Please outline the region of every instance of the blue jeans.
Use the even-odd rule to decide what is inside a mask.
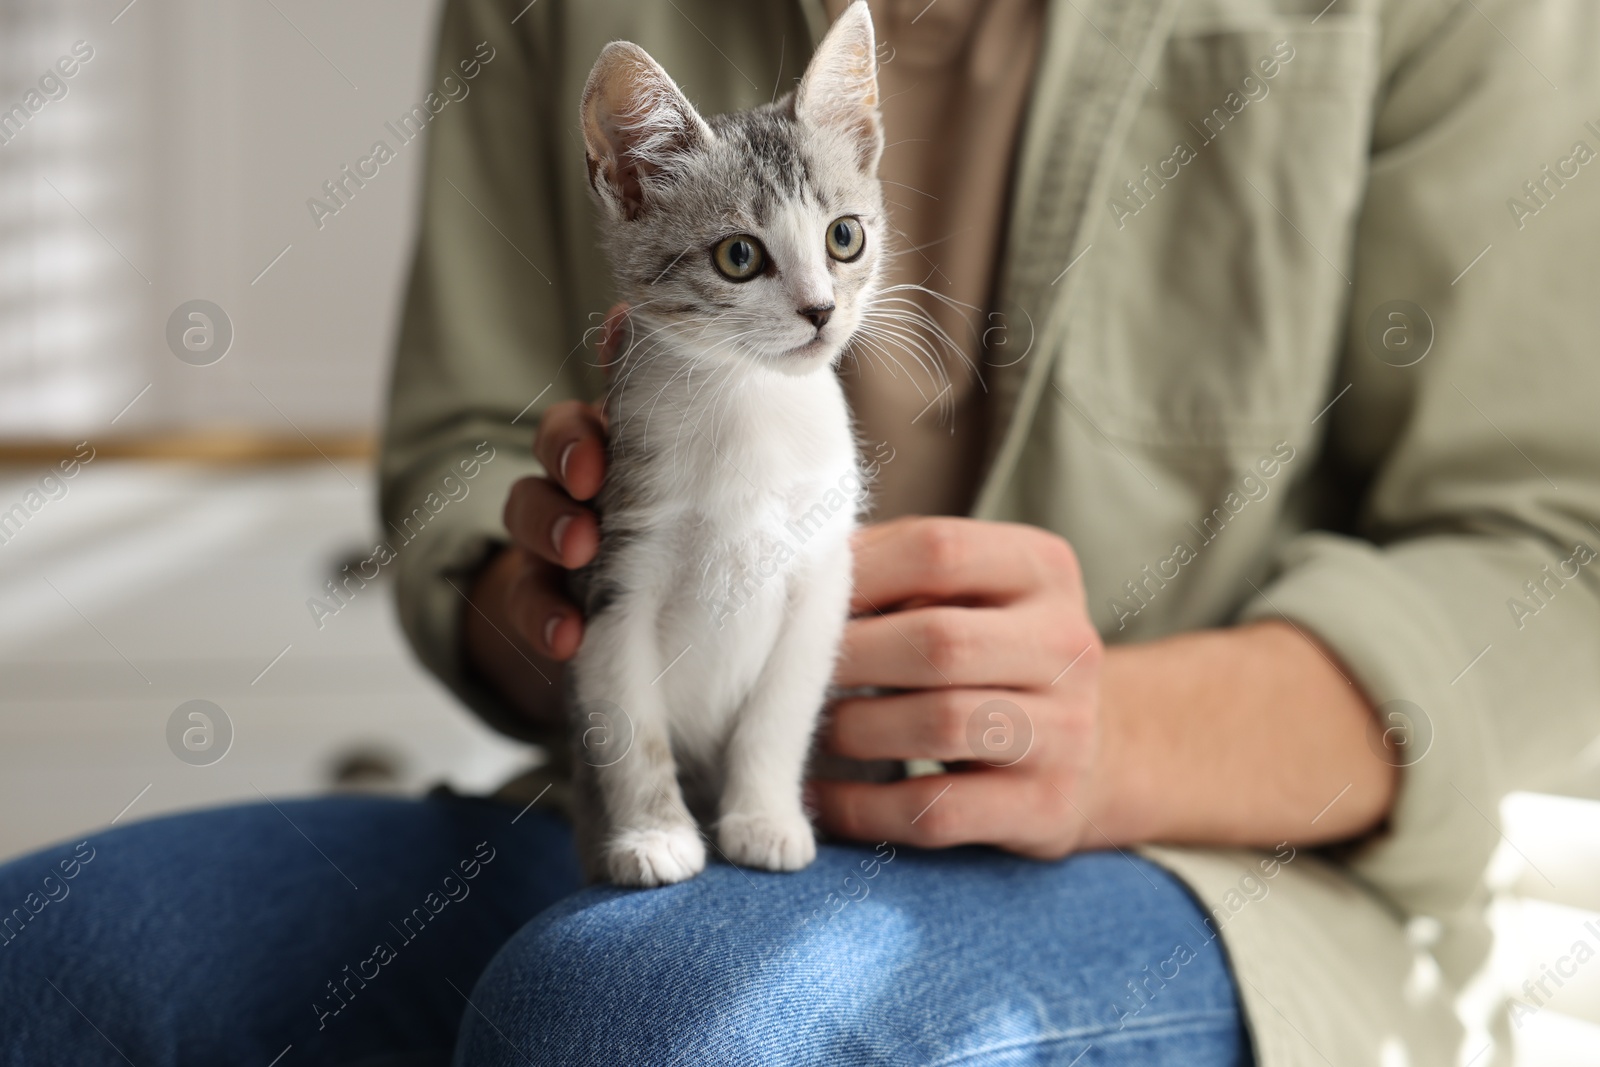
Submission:
[[[414,801],[345,797],[195,812],[109,830],[0,865],[0,1065],[307,1066],[647,1065],[919,1064],[1233,1067],[1250,1062],[1235,989],[1221,948],[1185,888],[1156,866],[1111,852],[1043,864],[976,848],[932,853],[887,846],[826,846],[806,872],[773,875],[716,864],[688,884],[648,891],[582,887],[568,827],[554,815],[450,796]]]

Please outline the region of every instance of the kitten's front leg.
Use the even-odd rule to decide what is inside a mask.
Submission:
[[[812,559],[806,571],[795,576],[794,603],[757,685],[741,710],[726,751],[726,778],[720,805],[718,837],[721,849],[733,863],[772,870],[799,870],[815,859],[815,839],[801,802],[802,775],[848,613],[852,553],[848,540]]]
[[[624,595],[590,621],[582,652],[574,663],[576,759],[581,763],[579,802],[597,807],[584,815],[597,823],[584,843],[592,870],[618,885],[653,886],[679,882],[698,874],[705,867],[705,849],[697,825],[684,803],[678,783],[662,691],[650,684],[659,667],[655,638],[657,607],[651,596]]]

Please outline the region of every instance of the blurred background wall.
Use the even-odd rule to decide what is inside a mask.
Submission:
[[[408,145],[335,216],[316,224],[306,203],[381,138],[397,143],[385,128],[425,94],[437,0],[48,0],[7,0],[0,8],[0,108],[18,104],[77,42],[93,55],[0,151],[0,433],[9,438],[104,435],[114,418],[117,433],[169,434],[221,429],[273,435],[364,435],[375,425],[400,284],[410,245],[422,143]],[[165,320],[178,305],[195,298],[219,304],[235,327],[232,350],[212,367],[194,368],[173,357],[164,339]]]
[[[412,662],[395,625],[388,591],[377,587],[319,628],[305,604],[351,552],[369,553],[376,531],[370,461],[411,242],[423,141],[403,146],[386,128],[426,95],[438,0],[5,0],[0,3],[0,857],[122,820],[195,805],[356,785],[417,790],[442,779],[486,789],[527,755],[484,731]],[[316,220],[306,204],[382,138],[398,152],[333,216]]]

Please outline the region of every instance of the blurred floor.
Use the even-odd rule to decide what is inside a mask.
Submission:
[[[82,469],[58,499],[47,500],[21,527],[0,525],[0,634],[0,857],[107,825],[115,818],[132,820],[193,806],[326,791],[339,766],[381,787],[418,791],[444,779],[463,789],[489,789],[528,758],[527,748],[504,741],[477,723],[412,658],[396,623],[388,581],[373,582],[319,629],[306,603],[351,553],[370,554],[375,526],[372,479],[359,463],[230,468],[100,460]],[[183,762],[169,745],[168,722],[179,705],[194,699],[210,700],[230,719],[234,735],[226,756],[204,767]],[[0,468],[0,513],[38,487],[39,469]]]

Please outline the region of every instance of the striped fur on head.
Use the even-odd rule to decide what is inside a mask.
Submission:
[[[766,106],[704,119],[660,66],[636,44],[615,41],[603,51],[589,77],[581,107],[591,186],[601,210],[603,240],[617,279],[619,297],[633,307],[634,334],[714,360],[754,360],[787,373],[807,373],[834,362],[860,324],[878,284],[888,232],[876,168],[882,149],[873,32],[864,0],[859,0],[832,26],[795,91]],[[748,281],[732,281],[717,270],[713,256],[719,241],[741,233],[757,238],[765,250],[766,268]],[[846,263],[829,255],[826,235],[835,221],[846,216],[860,220],[866,239],[859,257]],[[805,312],[830,308],[821,328]]]

